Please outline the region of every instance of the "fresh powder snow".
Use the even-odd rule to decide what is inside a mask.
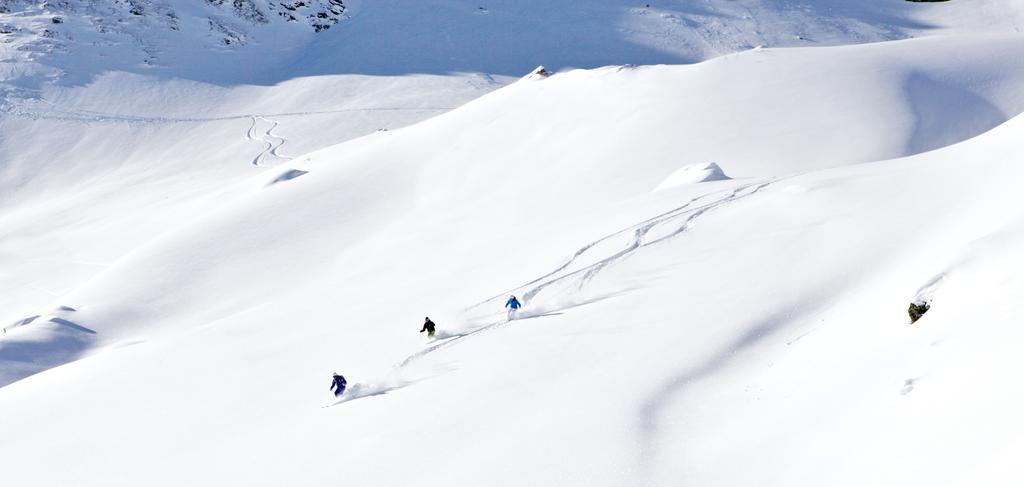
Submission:
[[[1024,396],[1014,373],[1021,368],[1024,219],[1024,5],[1015,0],[924,2],[873,0],[540,1],[162,0],[28,2],[0,0],[0,473],[4,485],[59,486],[301,485],[432,486],[773,486],[1020,485]],[[337,398],[328,390],[333,372],[347,377],[348,389]],[[435,337],[418,334],[425,315],[438,324]],[[504,305],[513,294],[524,306],[510,315]],[[908,307],[925,312],[911,325]]]

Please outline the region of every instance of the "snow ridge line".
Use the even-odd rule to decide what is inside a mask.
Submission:
[[[52,120],[74,122],[163,124],[164,123],[198,123],[247,119],[254,115],[229,115],[213,117],[152,117],[114,114],[85,110],[34,110],[21,107],[0,107],[0,113],[18,117],[36,120]],[[265,117],[282,117],[323,115],[339,113],[388,111],[451,111],[454,107],[368,107],[331,110],[291,112],[274,113],[261,115]]]

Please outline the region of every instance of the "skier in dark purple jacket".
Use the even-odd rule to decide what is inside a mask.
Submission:
[[[334,373],[333,378],[333,382],[330,389],[333,390],[336,397],[342,395],[346,388],[347,382],[345,378],[341,375]]]

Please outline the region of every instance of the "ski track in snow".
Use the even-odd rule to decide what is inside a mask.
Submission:
[[[433,343],[426,348],[407,357],[396,366],[395,369],[401,369],[433,352],[456,344],[470,337],[487,331],[492,329],[498,325],[509,322],[509,320],[498,320],[486,324],[463,332],[451,332],[439,331],[440,337],[435,339]]]
[[[252,159],[251,165],[258,167],[272,167],[264,162],[269,156],[287,161],[293,158],[281,154],[279,149],[287,143],[287,139],[272,133],[281,122],[268,118],[311,116],[347,113],[389,111],[400,112],[443,112],[452,110],[452,107],[375,107],[314,111],[287,112],[259,115],[248,114],[244,115],[230,115],[215,117],[152,117],[116,114],[87,110],[64,110],[45,100],[37,101],[53,108],[45,110],[38,110],[19,105],[0,107],[0,113],[35,120],[54,120],[68,122],[99,123],[158,124],[185,123],[201,123],[248,119],[252,122],[245,136],[249,140],[265,144],[265,148]],[[272,125],[266,131],[256,131],[261,120]]]
[[[523,285],[470,306],[466,311],[500,306],[507,295],[516,294],[523,297],[524,309],[543,291],[554,284],[573,281],[572,292],[578,294],[605,269],[624,260],[643,248],[660,243],[681,235],[691,229],[699,218],[712,211],[754,195],[780,179],[776,178],[744,185],[728,190],[699,196],[678,207],[589,243],[579,248],[566,262],[555,269]],[[463,331],[439,332],[440,336],[427,347],[408,356],[393,367],[393,371],[398,371],[435,352],[464,342],[471,337],[493,330],[501,324],[512,323],[510,319],[498,319]],[[570,308],[608,298],[614,295],[580,299],[563,306],[549,309],[542,307],[529,311],[522,311],[514,320],[530,319],[557,314]],[[595,263],[574,269],[574,265],[601,244],[624,237],[628,242],[624,248],[607,256],[598,256]],[[383,394],[409,384],[405,383],[394,387],[367,387],[366,393],[341,398],[331,406],[363,397]],[[665,233],[658,235],[654,230],[666,227]]]
[[[273,134],[273,130],[279,125],[279,122],[255,115],[251,117],[251,124],[246,134],[247,139],[265,144],[265,148],[252,159],[251,164],[257,167],[267,167],[271,166],[262,162],[269,155],[281,159],[289,160],[292,158],[281,155],[278,151],[287,141],[287,139]],[[270,128],[258,135],[256,128],[260,120],[271,124]]]
[[[522,296],[524,304],[528,304],[549,286],[572,279],[576,280],[575,290],[580,291],[602,271],[610,265],[620,261],[635,253],[639,249],[665,241],[688,231],[700,217],[711,211],[759,192],[778,179],[743,185],[728,191],[698,196],[681,206],[582,246],[562,265],[550,272],[523,285],[492,297],[471,306],[468,310],[496,304],[510,294]],[[595,263],[574,269],[574,264],[586,257],[590,257],[591,250],[606,242],[610,242],[623,238],[628,242],[623,249],[604,258],[598,256]],[[659,235],[654,230],[667,227],[666,233]],[[712,201],[703,203],[707,198]]]

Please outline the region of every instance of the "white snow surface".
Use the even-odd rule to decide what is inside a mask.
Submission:
[[[752,0],[651,2],[350,1],[326,31],[278,16],[254,22],[249,8],[270,12],[271,2],[140,2],[3,2],[0,81],[0,468],[5,485],[76,486],[199,485],[658,486],[1021,485],[1023,390],[1018,383],[1024,232],[1024,4],[1009,0],[940,3]],[[177,30],[149,15],[105,16],[140,6],[144,12],[175,12]],[[327,391],[332,371],[346,375],[350,389],[337,400]],[[211,18],[231,26],[246,42],[222,44]],[[415,334],[426,314],[440,326],[434,340]],[[514,293],[526,306],[509,322],[502,305]],[[906,314],[911,301],[932,306],[913,326]],[[526,74],[543,63],[553,75]]]

